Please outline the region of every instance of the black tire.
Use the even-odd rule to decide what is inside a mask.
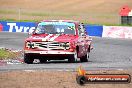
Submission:
[[[40,63],[46,63],[48,61],[44,58],[39,59],[40,61]]]
[[[34,59],[29,55],[28,54],[24,54],[24,62],[28,64],[33,64]]]
[[[73,55],[69,57],[68,60],[69,63],[75,63],[76,61],[74,55]]]
[[[89,52],[87,52],[87,54],[81,58],[80,59],[81,62],[88,62],[89,54]]]
[[[76,80],[79,85],[84,85],[86,82],[87,81],[85,77],[83,76],[78,76],[77,75]]]
[[[77,50],[76,53],[70,56],[68,60],[69,63],[73,63],[77,62],[78,54]]]

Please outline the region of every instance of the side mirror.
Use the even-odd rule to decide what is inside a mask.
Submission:
[[[83,33],[81,33],[81,36],[85,36],[85,34]]]

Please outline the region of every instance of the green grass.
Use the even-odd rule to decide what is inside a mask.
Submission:
[[[11,59],[16,57],[16,54],[12,52],[2,49],[0,49],[0,60],[5,59]]]
[[[38,12],[40,13],[32,12],[25,12],[21,11],[20,13],[21,15],[30,16],[63,16],[67,17],[78,16],[77,14],[69,13],[61,13],[57,12],[59,13],[51,12],[40,12],[42,13]],[[19,14],[19,12],[18,11],[10,10],[0,10],[0,14]]]
[[[20,20],[12,19],[0,18],[0,21],[4,21],[13,22],[39,22],[39,20]]]
[[[107,23],[103,24],[103,23],[98,24],[94,23],[90,22],[92,23],[85,21],[87,20],[81,20],[83,21],[79,21],[85,24],[95,25],[99,25],[112,26],[132,26],[132,24],[113,24]],[[40,22],[42,20],[20,20],[12,19],[0,18],[0,21],[4,21],[13,22]]]
[[[4,15],[4,14],[6,15],[1,17],[0,20],[1,21],[17,22],[40,22],[42,18],[43,21],[43,17],[46,18],[52,17],[50,19],[53,17],[53,18],[57,18],[57,20],[59,16],[61,20],[61,18],[64,19],[62,18],[67,19],[74,19],[72,20],[77,19],[81,20],[79,21],[85,24],[98,25],[114,26],[132,26],[132,24],[130,25],[125,24],[125,25],[120,24],[115,22],[114,23],[107,21],[109,22],[105,21],[107,22],[104,21],[107,20],[111,19],[116,18],[116,15],[108,14],[110,15],[105,14],[101,14],[95,15],[89,14],[89,16],[88,14],[86,15],[85,13],[84,18],[83,16],[80,15],[82,14],[69,13],[53,12],[26,12],[22,10],[20,14],[21,14],[21,18],[19,21],[18,17],[19,19],[18,15],[19,11],[17,10],[18,11],[12,10],[0,10],[0,14]],[[5,16],[7,15],[9,14],[13,15],[17,15],[15,16],[18,18]],[[92,17],[93,17],[94,19],[94,21],[87,20]],[[21,19],[26,16],[30,18],[24,19]],[[98,20],[105,20],[100,22]],[[88,17],[85,18],[87,15],[88,15],[88,16]],[[30,16],[31,17],[33,18],[31,20]],[[96,20],[95,18],[97,18],[97,22]],[[81,18],[82,17],[82,20]]]
[[[0,14],[17,14],[17,12],[9,10],[0,10]]]
[[[9,52],[8,52],[4,50],[0,49],[0,59],[10,58],[8,57],[10,56]]]
[[[67,17],[78,16],[77,14],[65,13],[55,13],[47,12],[43,13],[45,12],[37,13],[33,12],[29,13],[25,12],[20,13],[23,15],[32,16],[63,16]]]

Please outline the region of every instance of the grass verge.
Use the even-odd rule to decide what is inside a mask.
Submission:
[[[9,51],[4,49],[0,49],[0,60],[11,59],[18,57],[16,56],[18,55],[14,52]]]
[[[107,23],[103,24],[102,23],[98,24],[92,23],[93,22],[89,23],[85,20],[80,21],[85,24],[94,25],[100,25],[113,26],[132,26],[132,24],[111,24]],[[42,20],[20,20],[12,19],[0,18],[0,21],[4,21],[13,22],[40,22]]]

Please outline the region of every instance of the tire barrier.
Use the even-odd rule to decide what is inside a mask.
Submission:
[[[10,32],[22,32],[26,33],[27,32],[31,32],[35,29],[36,23],[34,22],[10,22],[4,21],[0,21],[0,26],[1,30],[0,28],[1,31]]]
[[[95,36],[102,37],[103,27],[104,26],[96,25],[85,25],[86,30],[88,33],[88,35],[93,36]]]
[[[85,26],[86,32],[87,32],[89,36],[105,37],[118,38],[125,38],[132,39],[132,27],[122,26],[110,26],[94,25],[90,25],[86,24]],[[34,22],[14,22],[0,21],[0,31],[9,32],[22,32],[24,33],[31,32],[35,29],[36,25],[36,23]]]
[[[116,26],[103,26],[103,30],[102,37],[108,37],[115,38],[119,38],[132,39],[132,27],[128,27]]]

